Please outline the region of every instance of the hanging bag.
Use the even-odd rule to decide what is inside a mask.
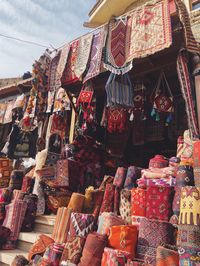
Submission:
[[[121,106],[130,108],[133,107],[133,89],[130,78],[127,72],[126,74],[119,76],[114,75],[116,74],[111,73],[109,77],[105,87],[107,96],[107,107],[118,105],[122,105]]]
[[[172,119],[172,114],[174,111],[174,105],[173,96],[164,72],[161,72],[156,86],[152,94],[153,102],[153,108],[151,114],[152,117],[155,117],[156,121],[159,121],[160,119],[159,113],[169,113],[166,120],[167,125]]]

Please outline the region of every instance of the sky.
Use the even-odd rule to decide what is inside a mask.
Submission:
[[[88,20],[88,14],[90,10],[95,3],[95,0],[0,0],[0,35],[2,34],[38,43],[47,46],[51,45],[56,48],[64,44],[89,31],[89,29],[83,27],[83,23]],[[46,48],[27,44],[17,41],[4,38],[0,36],[0,78],[5,78],[22,76],[24,72],[31,71],[34,60],[38,59],[45,49]]]

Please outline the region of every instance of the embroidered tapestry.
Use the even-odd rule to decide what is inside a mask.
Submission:
[[[56,71],[56,85],[58,86],[57,88],[59,89],[61,85],[61,80],[63,72],[65,68],[66,63],[67,63],[68,56],[70,48],[70,45],[69,44],[65,44],[62,48],[60,55],[59,60]]]
[[[93,34],[91,33],[86,35],[85,35],[80,38],[80,41],[78,49],[77,58],[75,65],[74,72],[78,79],[80,79],[86,68],[88,61],[91,49],[92,42],[93,36]]]
[[[94,33],[93,38],[92,44],[91,51],[89,59],[89,64],[87,72],[83,80],[84,83],[88,80],[96,76],[100,73],[101,62],[103,45],[104,41],[104,27],[102,27],[98,31]]]
[[[105,68],[113,73],[120,75],[120,74],[124,74],[132,69],[132,62],[128,63],[126,63],[126,45],[127,47],[126,39],[128,27],[127,26],[128,18],[127,16],[125,17],[115,18],[110,21],[109,26],[107,41],[106,48],[105,52],[104,65]]]
[[[147,56],[169,47],[172,43],[171,25],[169,7],[168,0],[152,0],[146,4],[136,9],[131,13],[131,17],[128,21],[128,26],[130,31],[127,35],[127,63],[135,58],[147,57]]]

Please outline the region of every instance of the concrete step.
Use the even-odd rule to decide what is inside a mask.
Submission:
[[[12,262],[16,255],[22,255],[27,258],[28,254],[29,253],[19,249],[14,249],[16,250],[1,250],[0,253],[0,265],[11,265]]]
[[[56,215],[40,215],[42,216],[37,216],[35,222],[34,231],[40,232],[46,234],[52,234],[54,225],[55,223]]]

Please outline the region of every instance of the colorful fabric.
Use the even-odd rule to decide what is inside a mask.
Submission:
[[[179,136],[177,140],[177,152],[176,157],[181,158],[183,151],[183,145],[184,143],[183,136]]]
[[[111,231],[109,233],[108,244],[111,248],[123,251],[125,251],[131,254],[131,257],[134,258],[137,244],[138,231],[136,226],[132,225],[121,225],[117,226],[112,226],[109,231]]]
[[[85,243],[85,239],[84,237],[76,236],[68,240],[65,245],[64,248],[60,262],[61,261],[68,261],[77,265],[79,263],[82,253],[83,248]]]
[[[74,71],[74,70],[77,59],[78,50],[80,42],[80,41],[81,40],[77,39],[70,44],[70,49],[68,58],[67,63],[65,67],[65,69],[62,76],[62,84],[66,85],[69,84],[74,83],[79,80]]]
[[[4,203],[0,203],[0,225],[2,225],[5,218],[6,212],[5,208],[6,204]]]
[[[127,60],[128,62],[136,58],[146,57],[147,56],[169,47],[172,43],[171,24],[170,19],[169,4],[167,0],[159,0],[157,1],[152,1],[139,7],[134,9],[128,22],[128,27],[130,28],[130,32],[127,36],[127,44],[128,42],[127,49],[128,49],[127,54]]]
[[[178,168],[177,174],[176,177],[176,185],[179,186],[194,186],[194,180],[193,167],[185,165],[180,165]]]
[[[68,208],[72,209],[75,212],[82,212],[84,204],[85,198],[85,196],[79,193],[73,193],[70,200],[69,205],[68,203]]]
[[[105,247],[107,248],[104,248],[104,251],[102,259],[101,266],[125,266],[128,259],[131,258],[131,254],[127,252],[123,251],[116,250],[109,248]]]
[[[11,100],[13,101],[9,101],[6,105],[6,110],[4,114],[3,124],[11,123],[12,121],[13,115],[12,111],[15,101],[16,100]]]
[[[91,79],[96,76],[100,73],[101,62],[103,45],[104,41],[104,27],[101,27],[100,29],[93,34],[93,38],[91,50],[90,56],[88,62],[89,60],[89,64],[87,72],[83,80],[84,83],[90,79]]]
[[[3,248],[6,249],[8,248],[9,250],[10,242],[10,241],[14,243],[14,245],[17,240],[22,226],[22,225],[25,215],[27,207],[27,202],[22,200],[15,200],[15,201],[6,206],[6,215],[3,225],[11,230],[11,233],[8,239],[7,238],[7,243],[5,243]]]
[[[104,194],[104,192],[99,190],[95,190],[93,194],[93,210],[94,222],[96,223],[99,216],[100,211],[103,200]]]
[[[129,190],[123,189],[122,191],[121,189],[120,197],[119,212],[123,220],[127,222],[129,224],[131,224],[131,191]]]
[[[43,256],[43,257],[42,261],[41,266],[49,266],[47,265],[55,266],[59,266],[59,265],[63,250],[64,250],[64,244],[60,244],[54,243],[48,246]]]
[[[164,243],[169,244],[173,244],[174,229],[172,225],[170,223],[162,221],[152,220],[145,218],[143,218],[140,223],[139,233],[138,240],[138,248],[141,246],[157,248],[160,244]],[[140,253],[139,251],[138,249],[138,253]]]
[[[123,107],[133,107],[133,87],[128,73],[121,75],[117,78],[117,77],[115,74],[111,73],[108,79],[105,87],[107,99],[107,103],[106,105],[107,107],[111,107],[115,106],[120,105]]]
[[[194,167],[194,174],[195,186],[200,187],[200,167]]]
[[[63,73],[63,72],[65,68],[68,57],[69,52],[70,48],[70,45],[69,44],[65,44],[62,48],[60,54],[60,56],[56,71],[57,75],[56,73],[56,83],[58,90],[61,86],[61,80]]]
[[[101,184],[99,188],[99,190],[104,191],[105,191],[106,187],[106,186],[108,183],[111,184],[113,183],[114,177],[107,175],[105,175]]]
[[[183,149],[181,157],[181,162],[182,164],[183,160],[187,160],[185,161],[192,159],[193,149],[193,142],[191,138],[191,135],[190,130],[185,130],[184,133],[183,139],[184,137]]]
[[[56,78],[58,74],[57,75],[57,70],[58,64],[60,60],[60,53],[57,53],[55,57],[51,60],[49,71],[48,82],[48,91],[50,92],[54,92],[55,94],[55,91],[59,88],[57,82]],[[51,105],[48,105],[47,110],[47,112],[51,112],[52,107],[53,103],[52,101]]]
[[[23,177],[22,188],[21,187],[22,192],[29,193],[31,193],[33,189],[34,183],[35,182],[34,177],[35,167],[31,170]]]
[[[181,193],[182,187],[175,187],[175,192],[172,206],[173,212],[175,215],[179,215],[180,213],[180,207]]]
[[[14,260],[13,260],[11,265],[14,266],[24,266],[28,265],[29,262],[25,257],[21,255],[16,255],[18,256],[15,256]]]
[[[200,167],[200,141],[195,141],[193,144],[193,157],[194,167]]]
[[[59,208],[58,209],[56,219],[52,235],[52,239],[57,243],[66,243],[66,241],[68,237],[68,233],[70,224],[71,210],[71,209],[63,207]]]
[[[47,195],[47,199],[46,204],[49,210],[51,210],[55,215],[57,212],[58,208],[68,206],[71,196],[71,191],[65,190],[67,191],[59,191],[49,195]]]
[[[194,248],[199,248],[200,246],[200,226],[186,225],[179,225],[178,227],[177,242],[177,246],[183,247]]]
[[[29,261],[31,261],[35,255],[39,254],[43,255],[43,254],[48,246],[52,244],[53,242],[54,244],[54,240],[51,238],[45,235],[40,235],[38,239],[33,245],[29,251],[28,258]]]
[[[150,159],[149,164],[149,168],[163,168],[168,166],[168,160],[166,160],[164,156],[160,155],[156,155],[154,158]]]
[[[191,28],[190,19],[187,8],[186,9],[185,3],[181,0],[175,0],[176,5],[178,12],[179,17],[181,22],[182,22],[185,36],[186,48],[189,52],[194,53],[200,53],[200,46],[196,40],[194,36]]]
[[[150,219],[155,219],[159,220],[168,221],[172,213],[172,205],[173,189],[169,187],[148,187],[146,193],[146,217]]]
[[[180,212],[179,220],[179,224],[198,225],[200,225],[200,187],[192,187],[186,186],[188,187],[182,187],[181,193]]]
[[[133,166],[129,166],[127,172],[124,184],[124,189],[131,189],[136,186],[136,180],[140,178],[141,174],[141,168],[140,168]]]
[[[146,215],[146,190],[139,188],[133,188],[131,191],[131,206],[132,206],[131,210],[131,214],[137,216],[141,216],[145,217]]]
[[[113,184],[109,184],[109,182],[106,186],[105,193],[104,191],[104,196],[102,204],[100,211],[100,214],[104,212],[112,212],[114,209],[114,198],[115,186]]]
[[[88,235],[86,240],[82,255],[79,265],[80,266],[86,266],[90,265],[97,266],[101,265],[101,261],[104,250],[107,244],[107,236],[98,234],[99,233],[93,232]]]
[[[151,178],[151,179],[143,177],[137,180],[137,184],[139,188],[147,189],[145,188],[150,187],[174,187],[176,184],[176,178],[174,178],[170,176],[171,177],[163,178]]]
[[[120,75],[120,74],[124,74],[132,69],[132,62],[128,63],[126,63],[126,45],[127,47],[126,39],[128,28],[127,26],[128,18],[126,15],[125,17],[115,18],[110,21],[109,25],[107,41],[104,62],[104,66],[105,68],[113,73]]]
[[[122,188],[125,180],[127,169],[123,167],[118,167],[114,178],[113,185],[115,185],[117,187]]]
[[[180,247],[178,251],[179,253],[179,266],[199,266],[200,262],[200,249],[198,248],[199,249]]]
[[[198,125],[196,116],[194,102],[192,96],[192,90],[190,80],[189,72],[188,67],[188,63],[184,51],[181,51],[178,56],[177,61],[177,69],[180,86],[183,97],[185,101],[187,116],[188,120],[188,124],[192,137],[198,137],[199,135]]]
[[[74,72],[77,78],[80,79],[85,71],[89,57],[90,54],[93,37],[93,33],[90,33],[85,35],[81,37],[80,36],[80,41],[78,49],[77,58],[74,68]]]
[[[179,255],[177,250],[174,250],[166,247],[160,246],[159,245],[157,249],[156,260],[156,266],[179,266]]]
[[[143,260],[135,259],[133,261],[129,259],[128,260],[126,266],[149,266],[146,264],[145,263]]]
[[[11,198],[11,194],[12,190],[8,188],[0,188],[0,203],[9,203]]]
[[[114,213],[119,214],[119,210],[120,198],[120,191],[121,189],[117,187],[115,187],[114,198]]]
[[[104,212],[99,216],[99,220],[97,233],[102,234],[106,234],[108,236],[110,227],[114,226],[115,225],[123,225],[124,223],[123,219],[115,214],[110,212]]]
[[[77,213],[73,213],[72,212],[70,221],[69,238],[70,238],[74,236],[78,236],[85,237],[92,231],[93,231],[94,219],[93,215],[89,214]]]
[[[139,229],[140,223],[143,218],[142,216],[138,216],[132,215],[131,217],[131,221],[132,225],[136,225]]]

